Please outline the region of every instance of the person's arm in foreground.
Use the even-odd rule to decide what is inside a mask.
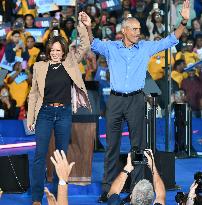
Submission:
[[[73,166],[76,163],[74,162],[73,162],[69,164],[67,160],[66,156],[63,150],[62,149],[61,154],[57,149],[54,153],[54,159],[52,156],[51,159],[52,163],[54,164],[57,175],[59,179],[58,189],[57,202],[56,204],[59,205],[68,205],[68,179]],[[54,202],[54,200],[52,197],[51,202]],[[50,205],[52,205],[51,203]]]
[[[146,156],[148,161],[148,165],[151,170],[153,177],[153,182],[154,190],[156,194],[156,198],[154,202],[155,203],[159,203],[163,205],[165,205],[165,203],[166,193],[164,184],[159,174],[158,175],[158,171],[155,164],[153,155],[152,150],[148,149],[147,150],[151,153],[151,157],[146,151],[144,151],[144,155]]]
[[[85,12],[80,12],[79,15],[78,19],[79,21],[78,27],[77,27],[80,39],[80,45],[77,49],[76,47],[76,52],[74,53],[74,57],[76,58],[78,63],[80,63],[82,60],[84,56],[90,49],[90,42],[88,34],[87,27],[91,26],[91,20]]]
[[[189,0],[185,0],[183,3],[181,13],[180,13],[183,19],[179,26],[178,27],[175,31],[175,35],[177,39],[179,39],[184,31],[184,29],[186,25],[184,25],[188,22],[190,15],[190,2]]]
[[[117,177],[112,184],[110,190],[108,194],[108,196],[110,196],[114,194],[120,194],[120,193],[124,186],[126,180],[128,176],[128,174],[126,172],[130,173],[134,168],[131,163],[131,155],[129,152],[127,159],[127,163],[123,170],[124,170],[126,171],[122,171]]]
[[[181,15],[183,19],[181,23],[175,31],[176,32],[172,33],[165,38],[162,39],[158,41],[147,41],[145,44],[149,46],[146,48],[148,52],[150,57],[155,54],[159,52],[169,48],[178,44],[179,43],[179,39],[181,36],[183,32],[187,22],[189,20],[190,10],[190,4],[189,0],[185,0],[183,3],[182,9],[181,11]]]

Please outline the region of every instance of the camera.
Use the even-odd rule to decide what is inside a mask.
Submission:
[[[198,187],[196,189],[196,194],[201,194],[202,192],[202,172],[197,172],[194,174],[194,178],[196,182],[198,185]]]
[[[177,192],[176,197],[175,195],[175,200],[178,204],[182,204],[186,203],[188,195],[186,193],[182,192]]]
[[[139,149],[139,148],[135,146],[135,148],[134,146],[131,150],[131,162],[133,166],[137,164],[147,164],[147,159],[145,155],[144,156],[144,151],[146,151],[151,157],[151,153],[147,150],[145,150]]]

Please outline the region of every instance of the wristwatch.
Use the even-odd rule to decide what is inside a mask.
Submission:
[[[67,185],[69,183],[65,181],[66,180],[60,179],[59,181],[59,185]]]
[[[187,20],[183,19],[181,22],[182,25],[185,26],[187,25]]]
[[[121,171],[125,173],[128,175],[131,173],[124,169]]]

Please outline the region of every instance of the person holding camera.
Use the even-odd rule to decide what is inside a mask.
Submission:
[[[150,40],[155,40],[155,35],[163,35],[163,34],[165,31],[165,27],[163,23],[163,11],[158,8],[158,3],[154,3],[153,6],[153,10],[150,12],[146,22],[147,27],[150,34]]]
[[[101,203],[107,201],[107,195],[113,181],[116,177],[117,169],[116,164],[119,159],[121,139],[121,134],[123,119],[128,123],[130,141],[132,147],[136,146],[143,150],[146,146],[146,136],[145,132],[146,128],[145,121],[145,98],[143,90],[145,83],[147,65],[151,56],[161,51],[178,44],[180,38],[188,21],[190,12],[190,4],[189,0],[185,0],[181,12],[183,19],[181,23],[174,33],[172,33],[165,38],[158,41],[150,41],[140,40],[140,35],[141,27],[140,23],[136,18],[130,17],[122,22],[122,27],[123,39],[118,41],[101,41],[100,39],[94,38],[91,34],[91,48],[94,53],[105,56],[107,61],[110,73],[110,85],[111,91],[106,110],[106,142],[107,142],[104,166],[104,174],[102,186],[102,193],[98,201]],[[143,171],[141,166],[137,166],[135,170],[131,172],[132,178],[132,182],[131,187],[141,179],[143,178]],[[88,27],[89,33],[92,32],[90,27]]]
[[[61,36],[68,42],[69,42],[68,37],[67,38],[66,34],[63,29],[60,28],[60,23],[58,19],[56,18],[52,18],[50,25],[50,26],[45,32],[42,39],[43,44],[46,45],[46,44],[48,40],[49,39],[54,36]]]
[[[165,205],[165,195],[166,197],[165,187],[163,182],[156,168],[152,150],[148,149],[144,150],[144,154],[147,160],[147,163],[152,173],[153,179],[153,186],[148,180],[144,179],[139,181],[134,187],[132,191],[130,204],[135,205],[141,204],[142,205],[149,205],[153,203],[155,205]],[[122,201],[119,195],[124,186],[125,183],[128,176],[135,167],[133,167],[133,162],[132,164],[133,159],[131,159],[131,154],[129,153],[128,155],[127,162],[126,166],[124,168],[118,176],[113,182],[108,194],[108,205],[121,205]],[[154,193],[155,192],[156,197],[154,200]],[[154,191],[153,189],[154,186]]]
[[[194,181],[190,188],[190,190],[187,198],[186,205],[194,205],[194,203],[196,196],[196,190],[198,186],[199,185],[195,182],[197,181]]]

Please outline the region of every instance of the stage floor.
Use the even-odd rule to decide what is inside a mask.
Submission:
[[[72,185],[71,183],[69,186],[69,204],[72,205],[98,205],[97,199],[101,192],[101,184],[103,172],[103,168],[104,152],[95,152],[93,156],[92,171],[92,184],[85,186]],[[180,186],[182,190],[167,191],[166,205],[171,205],[175,204],[175,196],[178,191],[188,192],[189,188],[193,181],[194,173],[198,171],[202,171],[202,158],[198,157],[199,158],[175,159],[175,177],[176,185]],[[30,189],[26,193],[20,194],[3,194],[0,200],[0,205],[31,205],[31,198]],[[25,147],[23,148],[0,149],[0,156],[11,155],[28,154],[29,158],[30,166],[30,172],[31,172],[33,156],[35,147]],[[161,123],[162,122],[158,123],[158,129],[160,129],[157,134],[157,146],[159,150],[163,150],[164,144],[164,131]],[[202,133],[199,129],[194,127],[193,133],[194,135],[193,142],[200,152],[202,150],[202,146],[199,140],[201,140]],[[129,140],[128,136],[123,136],[122,139],[121,152],[127,152],[130,148]],[[105,147],[105,140],[106,140],[104,136],[105,132],[104,122],[103,119],[100,123],[100,129],[99,133],[103,136],[99,139]],[[47,201],[44,195],[43,204],[47,205]],[[170,143],[173,145],[173,138]],[[201,122],[197,125],[201,126]],[[122,131],[127,132],[127,129]],[[49,186],[49,184],[46,185]]]
[[[92,184],[85,186],[72,185],[71,183],[69,186],[69,205],[91,205],[96,204],[98,205],[97,200],[98,197],[101,192],[101,183],[103,172],[103,165],[104,153],[98,152],[94,154],[93,158],[92,177]],[[181,190],[167,191],[166,204],[171,205],[175,204],[175,196],[178,191],[182,191],[187,192],[189,189],[189,187],[193,181],[193,176],[196,171],[202,171],[202,167],[201,166],[202,162],[202,158],[190,158],[186,159],[177,159],[175,162],[176,167],[175,174],[176,172],[175,179],[177,185],[181,186]],[[0,201],[0,205],[31,205],[31,198],[30,189],[26,193],[20,194],[3,194]],[[30,161],[33,157],[34,147],[32,148],[19,148],[14,150],[10,150],[4,151],[3,155],[8,154],[20,154],[25,153],[29,154]],[[45,195],[43,199],[43,205],[47,205],[47,201]],[[1,152],[2,155],[2,149]],[[49,186],[49,184],[46,185]]]

